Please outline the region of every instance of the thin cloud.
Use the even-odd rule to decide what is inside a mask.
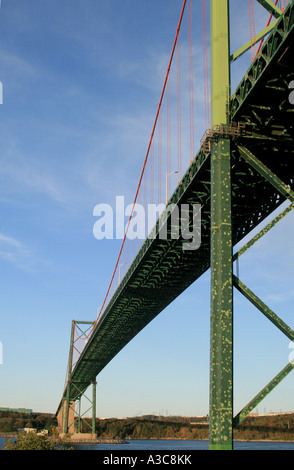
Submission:
[[[34,271],[43,263],[38,260],[34,252],[26,247],[18,240],[2,233],[0,233],[0,259],[11,263],[19,268],[30,272]]]
[[[275,294],[273,293],[266,296],[266,301],[276,303],[280,303],[284,302],[293,295],[289,295]]]
[[[65,203],[67,198],[62,187],[61,183],[58,182],[55,176],[46,171],[46,169],[38,168],[37,167],[36,163],[31,160],[30,162],[20,155],[19,156],[16,151],[10,158],[5,160],[0,171],[0,175],[6,183],[10,181],[9,186],[13,185],[15,187],[15,191],[19,191],[26,194],[29,192],[36,192],[44,195],[55,201]]]

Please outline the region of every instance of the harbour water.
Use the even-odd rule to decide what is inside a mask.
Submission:
[[[152,450],[165,451],[208,450],[209,445],[208,441],[201,440],[197,441],[193,440],[131,440],[126,442],[126,444],[111,444],[85,445],[74,446],[78,450],[98,450],[109,451],[113,450],[122,451],[135,451],[139,450],[146,451]],[[294,450],[294,442],[289,443],[279,442],[249,442],[234,442],[234,450]]]
[[[73,446],[75,450],[84,451],[125,451],[130,452],[135,451],[187,451],[208,450],[209,445],[208,441],[202,440],[203,441],[191,440],[127,440],[125,444],[81,444]],[[234,443],[234,450],[258,450],[265,451],[267,450],[274,451],[294,450],[294,442],[279,442],[257,441],[244,441],[240,442],[238,441]],[[3,447],[5,440],[4,438],[0,438],[0,450]]]

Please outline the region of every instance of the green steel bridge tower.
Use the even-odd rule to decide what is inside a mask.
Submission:
[[[233,273],[233,263],[294,208],[294,107],[291,103],[289,85],[294,79],[294,5],[292,0],[283,12],[270,0],[257,0],[274,18],[272,24],[257,34],[255,41],[268,36],[234,93],[231,94],[230,65],[251,47],[250,41],[232,54],[230,46],[229,0],[211,0],[211,91],[212,127],[207,132],[200,149],[170,199],[169,204],[201,203],[201,246],[195,251],[183,251],[181,239],[163,240],[159,237],[147,238],[97,323],[93,327],[93,331],[75,366],[70,362],[70,372],[57,413],[62,433],[69,431],[69,406],[79,400],[89,386],[93,384],[93,413],[92,432],[95,433],[96,377],[120,350],[171,302],[210,268],[211,272],[210,339],[210,375],[209,446],[211,450],[233,450],[233,430],[293,368],[294,364],[290,362],[236,415],[233,411],[233,290],[237,289],[290,340],[294,340],[294,331]],[[238,243],[286,201],[290,204],[274,218],[237,252],[232,251]],[[173,217],[170,213],[157,221],[155,231],[157,236],[162,225]],[[74,345],[72,335],[71,352]]]
[[[212,118],[212,129],[224,128],[220,134],[213,133],[211,140],[211,327],[210,362],[210,449],[232,449],[234,420],[233,415],[233,284],[254,303],[253,294],[247,295],[248,291],[233,274],[233,245],[232,190],[232,174],[233,150],[231,140],[230,129],[232,116],[230,99],[231,93],[230,66],[231,66],[230,45],[229,0],[211,0],[211,64],[212,72],[211,76],[212,90],[211,96]],[[240,153],[247,162],[258,170],[260,174],[270,181],[277,179],[270,169],[265,167],[248,148],[239,146]],[[258,0],[274,17],[279,18],[283,13],[269,0]],[[268,386],[267,392],[293,367],[290,363],[277,379]],[[255,304],[265,314],[270,310],[256,297]],[[282,187],[288,196],[291,192],[280,180],[277,187],[283,193]],[[234,55],[234,60],[248,48],[248,44]],[[254,400],[255,404],[264,395],[264,391]],[[288,328],[289,338],[293,339],[293,332]],[[269,317],[274,320],[273,312]],[[258,35],[263,36],[267,30]],[[239,421],[236,417],[235,423]]]
[[[210,442],[211,448],[230,448],[232,441],[233,372],[233,287],[232,283],[233,263],[231,200],[231,140],[229,135],[220,135],[212,138],[211,145],[211,304],[211,329],[210,388]],[[229,9],[229,0],[211,1],[211,60],[212,72],[211,76],[212,127],[221,126],[228,127],[230,117],[228,111],[230,92],[230,52]]]

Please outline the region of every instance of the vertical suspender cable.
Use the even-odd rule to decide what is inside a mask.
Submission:
[[[259,45],[256,55],[258,54],[264,41],[264,38],[262,38]],[[273,17],[273,14],[271,14],[268,21],[266,26],[270,26],[269,25]],[[275,0],[275,4],[276,6],[279,0]]]
[[[144,173],[147,162],[151,144],[154,135],[163,98],[165,91],[166,86],[170,71],[170,69],[174,54],[183,17],[187,1],[188,0],[184,0],[181,12],[176,34],[172,50],[168,67],[160,99],[154,123],[149,143],[143,165],[133,204],[133,206],[128,221],[123,240],[116,263],[108,289],[99,313],[96,322],[96,324],[105,306],[118,266],[121,255],[125,242],[131,219],[132,218],[134,209],[137,199]]]
[[[256,43],[255,36],[256,38],[255,19],[254,0],[248,0],[249,12],[250,27],[251,47],[251,57],[252,63],[254,59],[254,54],[256,57],[257,52],[256,51]],[[255,55],[254,53],[255,51]]]
[[[253,34],[254,42],[255,56],[256,54],[256,39],[255,41],[256,36],[255,19],[255,13],[254,4],[254,0],[252,0],[252,10],[253,26]]]
[[[179,35],[177,47],[177,134],[178,156],[178,185],[181,178],[182,168],[181,169],[182,164],[181,143],[181,49],[180,32]]]
[[[208,62],[208,47],[207,42],[208,44],[207,36],[208,38],[207,27],[207,15],[206,0],[202,0],[202,20],[203,42],[203,59],[204,81],[204,97],[205,119],[205,132],[210,126],[210,120],[209,89],[209,85]]]
[[[191,0],[189,0],[188,5],[188,34],[189,40],[188,38],[189,46],[189,85],[190,107],[190,162],[191,164],[194,157],[194,98],[194,94],[193,87],[194,89],[193,76],[193,50],[192,27],[192,4]]]
[[[154,202],[154,162],[154,139],[152,139],[151,150],[150,169],[150,204],[153,204]]]
[[[158,203],[159,205],[162,201],[162,110],[160,110],[158,124]]]
[[[167,174],[166,181],[166,203],[168,202],[168,198],[170,190],[170,183],[171,161],[171,138],[170,140],[171,134],[171,118],[170,97],[170,80],[168,77],[167,86],[167,92],[166,96],[167,100],[167,161],[166,176]]]
[[[252,21],[251,4],[251,0],[248,0],[249,15],[250,29],[251,46],[251,58],[252,62],[254,60],[253,53],[253,39],[252,34],[253,36],[252,29]]]

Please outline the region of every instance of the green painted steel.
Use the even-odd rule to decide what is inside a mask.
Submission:
[[[294,340],[294,331],[280,318],[260,299],[256,295],[239,279],[233,274],[233,282],[235,287],[258,309],[279,329],[292,341]]]
[[[211,77],[211,100],[212,122],[212,126],[223,125],[228,124],[228,118],[230,95],[231,95],[230,86],[230,49],[229,26],[229,0],[211,0],[211,66],[212,70]]]
[[[258,141],[266,138],[272,145],[279,137],[283,140],[293,138],[293,134],[288,132],[294,128],[284,120],[290,120],[294,110],[289,104],[288,98],[289,94],[289,84],[293,77],[293,5],[292,1],[279,20],[261,49],[259,53],[241,81],[231,99],[231,110],[232,120],[246,123],[247,128],[252,132],[252,138]],[[243,106],[245,99],[249,106]],[[256,101],[253,101],[252,96],[257,97]]]
[[[232,274],[232,232],[231,209],[231,155],[229,139],[221,139],[212,145],[211,175],[211,299],[211,309],[210,358],[210,409],[209,413],[210,435],[210,449],[232,449],[233,389],[233,297]]]
[[[275,377],[275,378],[270,381],[267,386],[266,386],[239,412],[234,418],[233,423],[233,427],[235,427],[255,408],[274,388],[293,370],[294,366],[290,361]]]
[[[252,44],[257,43],[269,33],[277,24],[278,20],[276,20],[259,33],[251,40],[249,41],[241,47],[234,53],[230,56],[230,61],[233,62],[243,55],[246,52],[252,47]]]
[[[74,342],[75,344],[74,335],[76,327],[82,336],[86,335],[95,322],[87,321],[78,321],[72,320],[70,347],[68,366],[68,372],[66,394],[63,401],[65,402],[65,417],[64,414],[64,408],[62,414],[62,420],[61,429],[63,433],[67,433],[70,426],[75,427],[75,423],[78,422],[77,429],[79,433],[81,429],[81,421],[82,417],[81,410],[81,399],[84,394],[85,390],[80,388],[79,383],[72,380],[73,354],[75,347]],[[91,403],[92,415],[92,433],[95,434],[96,418],[96,381],[92,381],[93,395],[92,401],[86,396],[87,400]],[[73,422],[69,424],[69,410],[71,406],[74,410],[74,414],[76,414],[75,405],[76,399],[72,399],[73,394],[78,396],[78,406],[77,417],[75,417]],[[83,331],[78,325],[91,325]]]
[[[277,18],[278,18],[281,16],[282,12],[271,0],[257,0],[263,7],[267,9],[269,13],[270,13]]]
[[[78,428],[77,432],[80,433],[81,431],[81,397],[79,397],[78,402],[78,416],[77,420],[78,422]]]
[[[246,148],[242,145],[238,145],[238,150],[240,151],[240,155],[255,169],[266,179],[284,196],[292,202],[294,202],[294,192],[264,164],[258,159]]]
[[[71,373],[71,380],[65,388],[58,410],[64,398],[73,401],[77,400],[116,354],[154,318],[189,286],[211,267],[211,204],[212,192],[211,146],[221,146],[223,155],[230,154],[231,182],[232,247],[238,243],[286,201],[291,193],[280,192],[282,185],[294,191],[294,139],[293,118],[294,106],[289,103],[289,83],[294,77],[294,7],[292,1],[279,20],[232,96],[228,110],[231,126],[214,126],[170,199],[169,204],[201,204],[201,244],[198,250],[183,250],[182,239],[161,240],[158,236],[160,226],[164,221],[160,218],[155,227],[156,238],[146,240],[104,311]],[[283,184],[273,185],[257,167],[252,166],[244,156],[244,148],[254,156]],[[226,101],[225,94],[214,96],[214,103]],[[170,222],[172,217],[168,214],[169,234],[173,231]]]
[[[294,207],[294,202],[287,207],[277,216],[272,220],[261,230],[248,242],[233,255],[233,261],[234,261],[238,260],[241,256],[243,254],[267,233],[276,225],[288,214],[292,211]]]
[[[96,434],[96,381],[94,381],[92,385],[92,434]]]
[[[210,155],[201,148],[188,169],[170,200],[170,204],[201,203],[201,247],[195,251],[183,251],[181,240],[171,240],[147,239],[126,274],[104,312],[72,373],[72,378],[82,387],[87,387],[96,376],[121,349],[130,340],[173,300],[208,269],[210,264]],[[292,175],[294,174],[293,127],[286,98],[289,94],[287,79],[294,74],[293,61],[289,61],[289,67],[285,68],[283,57],[291,57],[293,36],[293,11],[286,23],[287,28],[284,35],[274,30],[268,41],[264,45],[260,54],[250,68],[231,99],[231,110],[232,120],[246,123],[247,133],[239,138],[252,148],[256,147],[263,150],[263,158],[277,169],[276,173],[284,183],[293,189]],[[232,197],[233,237],[234,245],[284,202],[284,198],[242,160],[234,142],[232,142],[233,171],[232,176]],[[279,102],[278,118],[271,119],[271,104],[276,109]],[[266,49],[267,63],[266,68],[259,66],[265,54]],[[269,86],[274,83],[279,83],[276,89],[269,94]],[[283,40],[277,43],[271,39],[277,35]],[[284,23],[284,16],[280,21]],[[282,151],[279,155],[279,146]],[[284,74],[286,79],[280,77]]]
[[[77,433],[81,433],[81,423],[84,419],[84,425],[91,430],[92,434],[96,434],[96,381],[92,381],[92,399],[88,396],[83,393],[78,399],[78,409],[75,409],[74,423],[70,423],[77,429]],[[83,396],[87,400],[88,406],[82,413],[81,404]],[[88,421],[87,416],[91,412],[92,416],[92,420],[91,425]],[[77,426],[74,425],[77,423]]]
[[[73,353],[74,331],[75,323],[76,322],[72,321],[71,335],[70,348],[69,358],[68,369],[68,381],[66,391],[65,406],[65,410],[64,425],[63,432],[66,433],[68,432],[68,427],[69,411],[71,399],[70,399],[72,391],[71,380],[72,363],[73,359]]]
[[[209,420],[209,446],[211,450],[226,449],[232,449],[233,441],[232,425],[233,415],[233,313],[232,252],[231,165],[231,138],[217,135],[212,137],[211,156],[211,286],[210,349],[210,397]],[[229,126],[230,74],[229,0],[211,0],[211,50],[212,86],[211,90],[212,100],[212,126]]]

